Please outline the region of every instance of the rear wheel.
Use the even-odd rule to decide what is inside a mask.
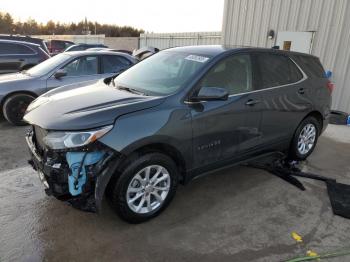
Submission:
[[[174,196],[176,191],[178,175],[177,167],[172,159],[165,155],[158,153],[149,153],[142,156],[128,165],[117,180],[114,185],[111,185],[111,191],[110,198],[113,206],[120,217],[126,221],[132,223],[141,223],[160,214],[168,205]]]
[[[290,147],[289,154],[290,158],[297,160],[305,160],[313,151],[317,143],[320,132],[320,124],[316,118],[309,116],[302,121],[298,127],[295,133]]]
[[[27,124],[23,121],[23,117],[28,106],[35,98],[33,96],[26,94],[15,94],[6,99],[3,105],[3,114],[6,120],[10,123],[14,125],[23,125]]]

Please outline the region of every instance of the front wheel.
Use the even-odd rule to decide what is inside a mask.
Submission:
[[[28,94],[16,94],[11,96],[6,99],[3,105],[3,114],[6,120],[10,123],[14,125],[23,125],[27,124],[23,121],[23,117],[28,106],[35,98],[32,96]]]
[[[290,148],[289,153],[290,158],[294,160],[305,160],[313,151],[317,143],[320,132],[320,123],[315,118],[310,116],[304,119],[300,124],[295,132]]]
[[[126,221],[132,223],[141,223],[160,214],[168,205],[174,196],[176,191],[178,177],[178,173],[176,165],[173,160],[165,155],[158,153],[150,153],[142,156],[128,165],[112,187],[112,191],[110,197],[113,206],[120,217]]]

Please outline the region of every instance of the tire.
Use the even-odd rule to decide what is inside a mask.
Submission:
[[[127,165],[123,170],[119,177],[110,187],[110,194],[108,195],[114,208],[119,216],[124,220],[130,223],[142,223],[158,215],[169,205],[175,194],[178,181],[178,170],[176,165],[172,159],[165,155],[160,153],[149,153],[141,156]],[[149,185],[146,181],[147,170],[149,170]],[[168,188],[168,190],[156,190],[161,188],[163,189]],[[155,175],[158,173],[157,178]]]
[[[30,103],[35,99],[33,96],[26,94],[15,94],[6,99],[3,105],[3,114],[5,119],[11,124],[20,126],[21,125],[26,125],[26,124],[23,120],[23,118],[25,111]]]
[[[289,151],[289,158],[293,160],[305,160],[309,156],[310,156],[314,149],[317,143],[320,132],[320,125],[319,121],[315,118],[311,116],[309,116],[302,121],[299,125],[294,134]],[[304,143],[304,148],[303,146]]]

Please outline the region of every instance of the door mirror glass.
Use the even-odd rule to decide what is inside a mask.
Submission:
[[[202,87],[199,92],[197,96],[194,97],[190,100],[195,101],[208,101],[223,100],[227,100],[229,95],[226,89],[225,88],[217,87]]]
[[[54,75],[55,78],[58,79],[59,79],[67,75],[67,72],[65,70],[61,69],[59,69],[59,71],[58,69]]]

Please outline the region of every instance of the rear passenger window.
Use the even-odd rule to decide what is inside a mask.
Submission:
[[[128,60],[120,56],[114,55],[105,55],[107,56],[102,56],[102,72],[105,73],[118,73],[120,70],[128,68],[131,64]]]
[[[18,44],[4,43],[0,43],[0,54],[12,54],[10,55],[17,54],[34,54],[34,51],[30,48],[26,46]]]
[[[318,58],[310,56],[296,56],[292,59],[295,59],[296,62],[309,77],[322,78],[326,77],[325,76],[325,72],[323,67],[320,62]]]
[[[261,78],[261,82],[259,85],[259,89],[261,89],[289,84],[297,82],[303,78],[302,74],[293,61],[286,56],[281,55],[269,54],[258,54],[257,59],[260,71]]]

